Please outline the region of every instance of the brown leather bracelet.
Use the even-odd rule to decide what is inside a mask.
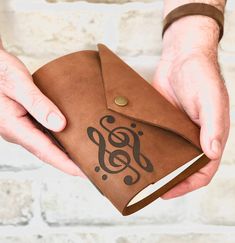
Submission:
[[[182,17],[190,15],[204,15],[213,18],[217,23],[219,27],[220,31],[219,40],[217,41],[220,41],[223,35],[224,17],[223,13],[217,8],[209,4],[201,3],[189,3],[180,6],[174,9],[169,13],[167,15],[164,19],[163,22],[162,39],[163,37],[165,32],[170,25],[175,21]]]

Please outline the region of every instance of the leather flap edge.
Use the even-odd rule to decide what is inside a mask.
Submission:
[[[174,106],[153,87],[114,53],[103,44],[98,44],[98,48],[103,79],[106,99],[108,109],[112,110],[133,119],[165,129],[183,137],[197,147],[198,149],[202,150],[200,144],[200,136],[199,138],[200,131],[199,127],[194,123],[191,120],[186,113],[178,109]],[[122,107],[115,104],[114,99],[118,96],[125,96],[128,100],[128,104]]]

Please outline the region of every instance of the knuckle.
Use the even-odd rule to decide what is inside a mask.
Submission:
[[[38,159],[47,164],[50,164],[50,160],[49,162],[48,158],[46,154],[46,151],[43,149],[38,150],[38,148],[34,148],[32,152],[30,153],[33,153]]]
[[[33,154],[40,160],[45,162],[43,153],[38,151],[32,151]]]
[[[15,140],[6,134],[0,132],[0,136],[3,137],[1,138],[10,143],[15,143]]]
[[[210,181],[211,183],[211,178],[207,177],[204,177],[202,181],[202,187],[204,187],[208,185],[209,185]]]
[[[0,115],[0,134],[2,134],[6,133],[7,129],[7,123],[8,125],[7,118],[1,114]]]
[[[45,100],[44,98],[38,91],[32,90],[32,92],[31,90],[29,94],[30,98],[30,102],[29,106],[32,112],[37,112],[43,105]]]
[[[31,137],[28,133],[28,135],[22,134],[21,139],[21,141],[19,141],[19,145],[20,143],[21,145],[22,146],[32,154],[34,155],[41,160],[43,160],[44,156],[42,152],[39,150],[37,146],[34,145],[36,144],[29,142],[31,141]]]
[[[188,191],[190,191],[194,190],[196,186],[195,185],[194,181],[190,180],[187,180],[186,183],[187,183],[187,187]]]
[[[8,72],[9,68],[7,64],[5,63],[4,62],[4,61],[0,59],[0,87],[1,89],[5,89],[8,86],[7,77]]]
[[[12,143],[14,142],[15,144],[15,141],[12,136],[12,133],[9,131],[12,129],[10,129],[8,124],[7,126],[8,122],[7,124],[6,119],[0,118],[0,136],[6,141]]]
[[[47,148],[49,148],[51,144],[51,142],[48,142],[44,141],[44,144],[31,145],[28,146],[31,146],[31,153],[33,154],[40,160],[47,164],[51,164],[50,163],[48,160],[47,152]]]

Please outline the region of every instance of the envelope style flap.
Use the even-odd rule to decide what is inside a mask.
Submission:
[[[185,112],[179,110],[174,106],[144,79],[103,44],[98,44],[98,47],[105,93],[106,96],[107,108],[126,116],[173,132],[183,137],[200,149],[201,149],[199,137],[199,133],[200,131],[198,126],[192,122]],[[127,97],[128,103],[126,106],[118,106],[115,102],[115,98],[119,96]]]

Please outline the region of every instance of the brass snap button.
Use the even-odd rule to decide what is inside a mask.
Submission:
[[[114,101],[116,105],[121,106],[126,106],[128,103],[128,99],[126,97],[122,96],[117,96]]]

